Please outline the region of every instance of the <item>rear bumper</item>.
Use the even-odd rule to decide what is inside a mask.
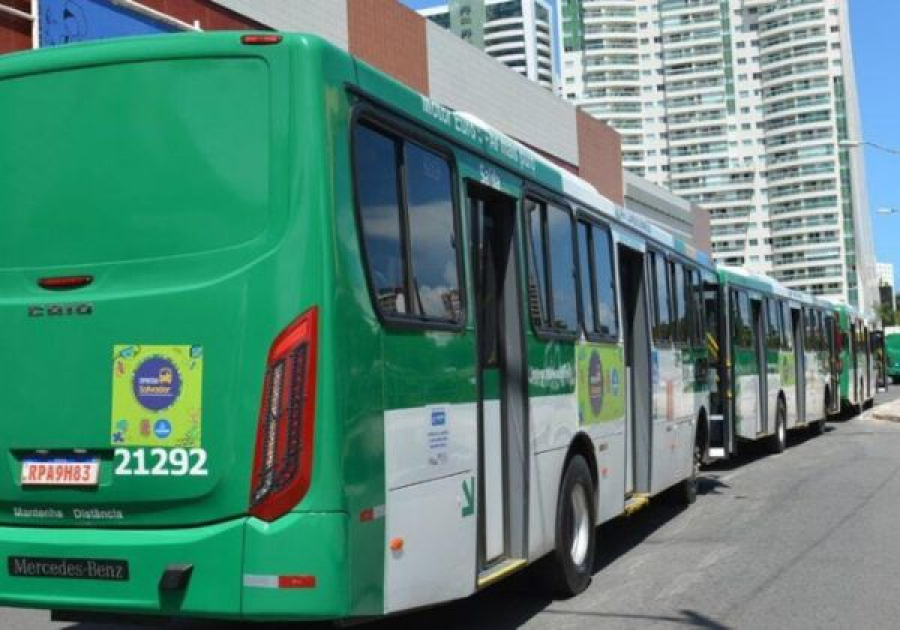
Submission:
[[[126,614],[259,619],[320,619],[347,616],[349,607],[346,547],[347,515],[336,513],[317,514],[290,514],[271,524],[245,518],[194,528],[159,530],[68,529],[0,527],[0,604],[7,606]],[[30,558],[127,560],[129,576],[127,581],[11,576],[7,558],[15,555]],[[187,586],[181,590],[161,590],[160,579],[168,566],[191,564],[193,568]],[[279,583],[278,576],[294,576]]]

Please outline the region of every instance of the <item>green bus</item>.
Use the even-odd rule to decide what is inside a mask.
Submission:
[[[829,306],[826,302],[787,288],[768,277],[736,268],[720,266],[718,273],[718,294],[709,293],[708,299],[715,300],[721,314],[717,339],[723,340],[714,352],[719,383],[712,400],[715,441],[713,454],[728,457],[738,451],[740,442],[765,441],[772,452],[782,452],[786,448],[788,431],[805,427],[820,434],[828,417],[833,412],[835,385],[832,381]]]
[[[895,333],[885,335],[884,340],[884,346],[886,354],[885,359],[886,374],[893,384],[900,384],[900,334]]]
[[[704,297],[717,280],[710,259],[600,196],[593,188],[471,116],[441,106],[314,36],[218,33],[113,40],[6,56],[0,62],[0,139],[9,161],[0,172],[0,279],[5,353],[0,441],[0,550],[9,568],[0,575],[0,603],[50,609],[67,618],[103,613],[254,619],[336,619],[372,617],[465,597],[538,559],[555,592],[570,596],[586,588],[593,568],[595,525],[641,506],[663,490],[684,503],[695,499],[697,464],[708,455],[711,364],[705,336],[716,315]]]
[[[837,371],[840,379],[840,399],[841,411],[846,412],[859,411],[873,405],[876,386],[876,362],[870,339],[871,332],[874,328],[874,319],[845,304],[834,303],[833,307],[835,318],[835,343],[838,349]]]

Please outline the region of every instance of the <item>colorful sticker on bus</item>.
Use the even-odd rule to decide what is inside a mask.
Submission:
[[[625,402],[624,377],[624,363],[622,349],[614,345],[583,344],[577,346],[576,354],[577,364],[577,394],[580,424],[595,424],[617,420],[624,417]]]
[[[115,446],[147,446],[192,448],[201,446],[201,430],[203,354],[200,346],[180,345],[116,345],[113,349],[112,407],[111,418],[111,444]]]

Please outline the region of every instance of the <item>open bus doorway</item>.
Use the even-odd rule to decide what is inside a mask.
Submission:
[[[620,244],[618,248],[618,263],[619,283],[621,290],[627,391],[626,432],[626,496],[650,492],[651,468],[650,462],[652,427],[652,402],[649,323],[644,253]]]
[[[472,238],[471,253],[475,292],[477,364],[479,471],[479,535],[478,540],[479,582],[525,557],[527,511],[526,507],[529,441],[527,434],[523,331],[516,266],[516,200],[492,190],[471,184],[468,191]]]

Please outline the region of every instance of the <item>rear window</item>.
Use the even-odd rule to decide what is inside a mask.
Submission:
[[[171,60],[127,63],[52,72],[0,80],[0,206],[0,268],[37,267],[150,259],[196,253],[231,247],[253,239],[266,229],[269,219],[270,143],[268,69],[262,60],[237,58]]]

